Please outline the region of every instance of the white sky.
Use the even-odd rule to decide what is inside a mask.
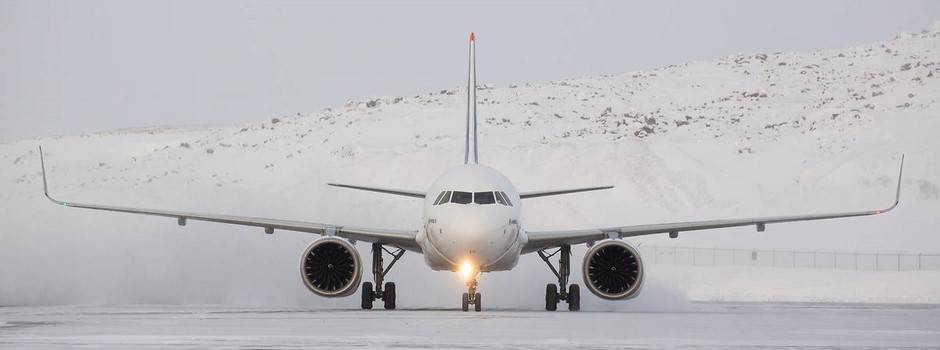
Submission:
[[[141,126],[240,122],[315,110],[341,104],[347,99],[383,95],[410,95],[427,90],[456,87],[464,83],[466,38],[470,30],[478,33],[478,74],[480,82],[495,85],[623,72],[741,52],[804,50],[855,45],[892,38],[897,32],[927,29],[940,18],[940,1],[692,1],[548,3],[466,2],[386,2],[86,1],[0,1],[0,140]]]

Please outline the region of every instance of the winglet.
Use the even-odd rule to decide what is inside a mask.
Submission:
[[[896,196],[896,200],[894,206],[895,206],[899,203],[900,199],[901,191],[901,185],[903,170],[904,163],[904,159],[905,155],[902,153],[900,162],[898,179],[897,181]]]
[[[39,153],[40,157],[42,174],[43,182],[43,187],[44,195],[51,201],[57,204],[62,205],[68,206],[68,203],[57,200],[50,196],[48,189],[46,172],[44,164],[44,157],[41,145],[39,147]]]
[[[876,210],[874,214],[879,214],[890,211],[897,207],[900,201],[901,191],[901,187],[903,171],[904,161],[904,155],[902,152],[901,156],[898,176],[896,190],[895,202],[889,207],[885,209],[881,210]]]
[[[43,187],[44,195],[49,198],[48,189],[46,175],[46,173],[44,163],[44,158],[41,144],[39,147],[39,153],[40,157],[42,174],[43,182]]]

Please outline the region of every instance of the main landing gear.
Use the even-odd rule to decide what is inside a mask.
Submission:
[[[401,258],[404,253],[404,249],[398,248],[393,251],[386,248],[380,243],[372,243],[372,272],[374,279],[375,290],[373,290],[373,282],[364,282],[362,285],[362,301],[361,305],[362,309],[372,309],[374,300],[383,300],[385,309],[396,309],[396,288],[394,282],[385,282],[383,287],[383,282],[385,276],[396,262]],[[383,267],[383,253],[389,253],[393,258],[387,267]]]
[[[475,290],[477,286],[476,276],[473,276],[467,283],[468,288],[468,292],[462,294],[462,311],[469,311],[469,306],[473,305],[475,312],[480,312],[482,308],[481,303],[481,294]]]
[[[558,279],[558,285],[551,283],[546,285],[545,307],[547,311],[555,311],[559,302],[563,301],[567,302],[569,311],[580,311],[580,289],[579,285],[575,284],[568,285],[568,278],[570,274],[570,261],[571,249],[570,245],[563,245],[552,252],[547,249],[538,250],[538,254],[548,266]],[[557,270],[550,260],[554,255],[559,255]]]

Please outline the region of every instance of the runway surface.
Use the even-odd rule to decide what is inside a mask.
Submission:
[[[486,310],[480,313],[437,309],[420,309],[387,311],[237,308],[212,306],[134,306],[0,307],[0,347],[22,349],[67,348],[227,348],[232,349],[361,348],[559,349],[576,347],[597,349],[620,348],[685,348],[689,349],[736,348],[817,348],[838,349],[897,348],[940,348],[940,305],[876,305],[732,303],[697,303],[679,310],[630,312],[548,312],[533,310]]]

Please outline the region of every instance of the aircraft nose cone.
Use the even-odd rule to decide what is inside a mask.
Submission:
[[[440,247],[443,253],[448,256],[451,261],[460,262],[468,259],[473,261],[478,265],[485,266],[493,263],[503,256],[512,244],[513,234],[510,229],[509,220],[491,216],[476,216],[474,217],[466,217],[441,225],[445,227],[440,235]]]

